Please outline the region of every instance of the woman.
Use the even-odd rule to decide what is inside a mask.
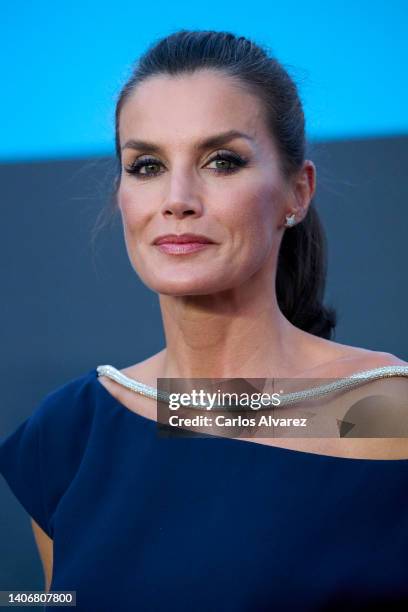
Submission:
[[[145,53],[119,97],[116,112],[116,150],[119,170],[115,188],[115,204],[121,215],[130,263],[145,284],[159,295],[167,347],[144,361],[119,370],[101,365],[50,393],[33,414],[0,447],[0,470],[31,516],[46,575],[46,589],[76,592],[78,610],[294,610],[375,609],[376,604],[395,610],[408,603],[408,516],[405,508],[408,473],[407,438],[246,438],[211,436],[173,440],[157,437],[155,391],[158,379],[227,378],[348,378],[358,372],[374,372],[372,381],[391,376],[400,382],[399,391],[407,390],[408,363],[393,355],[330,341],[335,325],[335,311],[322,305],[325,273],[324,237],[313,202],[317,171],[312,161],[305,159],[304,115],[295,84],[277,60],[249,40],[228,33],[179,31],[159,41]],[[154,390],[143,395],[139,382]]]

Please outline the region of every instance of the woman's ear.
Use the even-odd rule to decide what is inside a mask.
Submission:
[[[299,171],[294,179],[293,190],[295,198],[294,209],[298,222],[302,220],[306,215],[311,201],[315,193],[316,187],[316,168],[314,163],[310,160],[305,160],[301,170]]]

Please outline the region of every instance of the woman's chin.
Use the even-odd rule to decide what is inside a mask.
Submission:
[[[167,279],[161,282],[157,281],[147,283],[150,289],[161,295],[183,296],[194,295],[206,295],[215,293],[225,288],[219,283],[214,282],[214,279],[208,280],[201,280],[197,277],[193,279],[187,279],[183,281],[178,280],[170,281]]]
[[[184,286],[185,287],[173,287],[163,286],[153,290],[162,295],[177,296],[181,297],[183,296],[202,295],[206,295],[216,293],[217,289],[213,287],[206,288],[202,286],[198,287],[197,288],[196,283],[193,284]]]

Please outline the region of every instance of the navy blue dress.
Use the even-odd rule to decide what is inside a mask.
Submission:
[[[30,417],[0,443],[0,471],[25,509],[54,541],[54,561],[51,591],[76,590],[78,612],[161,612],[168,609],[180,612],[231,612],[365,610],[408,610],[408,460],[377,460],[340,458],[279,448],[236,439],[216,437],[163,438],[157,435],[155,421],[134,413],[114,398],[98,380],[95,368],[48,393]]]

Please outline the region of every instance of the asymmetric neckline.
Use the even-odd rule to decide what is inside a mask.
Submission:
[[[241,446],[244,444],[250,445],[265,449],[258,452],[271,452],[280,453],[289,457],[295,457],[309,459],[315,458],[319,461],[336,461],[359,463],[381,464],[399,462],[399,465],[405,462],[408,466],[408,458],[398,459],[376,459],[336,456],[316,453],[254,442],[242,439],[218,436],[207,434],[205,436],[194,438],[184,438],[184,440],[192,439],[196,442],[200,440],[204,441],[209,439],[213,441],[217,440],[220,443],[225,443],[228,445],[236,443]],[[130,415],[130,419],[133,421],[156,427],[157,423],[157,419],[152,419],[132,410],[111,394],[108,390],[98,379],[99,377],[97,368],[91,369],[92,382],[99,387],[103,396],[110,401],[111,406],[116,408],[121,414]]]
[[[8,435],[0,437],[0,474],[23,509],[55,544],[50,592],[76,592],[77,612],[116,612],[164,610],[170,608],[182,612],[271,610],[299,610],[306,612],[345,610],[351,600],[361,610],[406,610],[408,600],[408,514],[406,510],[408,460],[349,459],[295,450],[240,440],[245,430],[230,439],[225,431],[211,430],[213,437],[172,436],[155,426],[156,410],[145,412],[145,402],[120,393],[120,389],[96,380],[97,371],[92,366],[54,387],[38,402],[31,414]],[[405,381],[401,380],[395,395],[405,397]],[[223,572],[214,571],[214,558]],[[131,407],[121,404],[111,392]]]

